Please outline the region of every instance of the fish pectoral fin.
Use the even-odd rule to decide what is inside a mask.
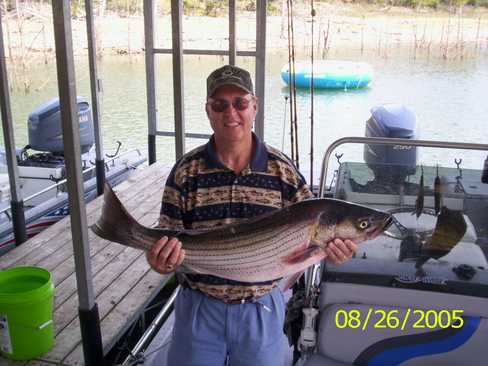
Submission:
[[[311,245],[306,247],[302,246],[300,247],[283,258],[283,263],[292,265],[303,262],[319,253],[323,251],[321,247],[317,245]]]

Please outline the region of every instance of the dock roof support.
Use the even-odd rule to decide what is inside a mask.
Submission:
[[[105,170],[104,155],[101,126],[100,121],[100,115],[99,94],[101,90],[101,81],[98,77],[96,57],[96,46],[93,15],[93,0],[85,0],[86,21],[87,31],[87,38],[90,74],[90,81],[92,105],[92,111],[94,126],[94,131],[96,155],[96,161],[97,193],[99,195],[103,194],[105,181]]]
[[[237,54],[236,53],[236,0],[229,0],[229,65],[236,65],[236,58]]]
[[[265,95],[265,87],[266,47],[266,22],[267,0],[257,0],[256,7],[256,66],[255,78],[256,88],[255,92],[258,99],[258,112],[256,116],[255,125],[254,129],[258,137],[262,140],[264,140],[264,117]]]
[[[183,0],[171,0],[172,37],[173,57],[173,82],[175,130],[175,147],[176,159],[179,159],[185,152],[185,129],[184,106],[184,85],[183,62],[182,22],[183,8]]]
[[[70,0],[52,0],[57,72],[63,135],[68,192],[75,267],[79,302],[80,323],[85,361],[85,365],[103,365],[103,350],[100,331],[98,311],[93,289],[86,212],[81,164],[81,153],[78,114],[76,99],[76,87],[72,38]]]
[[[256,57],[256,94],[259,99],[259,109],[255,123],[256,134],[262,139],[264,138],[264,113],[265,79],[266,30],[267,0],[258,0],[256,8],[256,51],[237,51],[236,32],[236,0],[229,0],[229,50],[183,49],[182,30],[182,0],[171,0],[173,49],[166,49],[154,47],[154,31],[155,7],[154,0],[144,0],[145,45],[146,77],[148,116],[149,144],[149,163],[151,164],[156,161],[156,155],[155,140],[156,136],[175,136],[176,159],[185,153],[185,137],[194,138],[208,139],[210,134],[190,133],[185,133],[183,78],[183,55],[220,55],[229,57],[229,64],[235,65],[237,56],[251,56]],[[157,119],[155,69],[155,54],[173,54],[173,64],[175,127],[175,132],[169,131],[161,131],[157,129]]]
[[[157,92],[155,78],[156,70],[155,59],[154,42],[155,34],[154,30],[155,16],[155,0],[144,0],[143,6],[144,18],[145,50],[146,85],[148,118],[148,161],[150,165],[156,162],[156,134],[158,122],[158,110],[156,104],[156,98]]]
[[[4,138],[5,152],[7,164],[10,188],[12,220],[16,245],[19,245],[27,240],[24,210],[23,207],[23,199],[20,187],[19,174],[15,149],[15,143],[10,103],[9,88],[5,57],[3,37],[1,13],[0,14],[0,102],[2,125]]]

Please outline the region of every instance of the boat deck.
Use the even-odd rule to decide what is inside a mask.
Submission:
[[[84,365],[78,311],[78,301],[70,221],[68,216],[20,246],[0,257],[0,270],[16,266],[37,266],[45,268],[51,272],[55,287],[54,310],[55,345],[50,352],[37,359],[26,362],[13,362],[0,357],[0,365]],[[100,314],[104,354],[108,352],[143,311],[167,281],[169,276],[163,276],[151,270],[142,251],[127,247],[101,239],[89,230],[90,251],[94,290]],[[159,215],[161,199],[165,181],[170,169],[160,164],[154,164],[132,173],[130,177],[114,189],[130,213],[141,223],[150,226],[156,223]],[[103,198],[99,197],[86,206],[88,225],[93,224],[100,214]]]

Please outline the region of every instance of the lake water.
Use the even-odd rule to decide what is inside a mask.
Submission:
[[[369,88],[352,91],[316,91],[314,100],[315,108],[315,168],[317,173],[325,148],[336,139],[346,136],[364,136],[365,122],[370,116],[370,108],[380,103],[402,103],[414,110],[417,115],[421,139],[484,143],[488,142],[488,104],[487,100],[488,72],[488,56],[486,52],[480,54],[475,58],[460,60],[446,60],[419,56],[415,59],[410,55],[399,52],[388,57],[349,55],[344,58],[369,62],[375,70],[374,79]],[[147,117],[145,72],[143,56],[133,57],[106,57],[99,63],[99,72],[103,81],[104,91],[101,102],[104,146],[106,150],[114,148],[118,139],[122,142],[124,148],[139,148],[147,152]],[[205,93],[205,80],[210,71],[226,62],[225,58],[211,56],[185,56],[184,71],[186,132],[211,133],[204,109]],[[286,54],[274,54],[267,57],[265,116],[265,138],[267,142],[289,153],[288,105],[286,110],[285,143],[282,147],[285,110],[285,98],[289,90],[281,80],[280,69],[287,61]],[[27,124],[29,113],[42,103],[58,95],[54,60],[53,63],[35,69],[30,76],[33,90],[27,95],[16,91],[10,94],[15,127],[16,146],[23,146],[28,143]],[[158,57],[158,101],[160,130],[174,130],[171,56],[163,55]],[[309,170],[310,128],[310,94],[306,91],[297,91],[300,162],[304,171]],[[438,163],[443,166],[454,166],[454,158],[463,156],[463,166],[480,169],[486,154],[480,153],[465,154],[458,151],[447,152],[437,149],[420,149],[419,162],[430,165]],[[86,57],[77,57],[76,75],[78,95],[89,97],[89,74]],[[170,164],[174,162],[174,145],[171,137],[157,137],[157,158]],[[348,145],[339,148],[337,152],[344,153],[343,160],[361,161],[363,146]],[[238,58],[238,64],[254,71],[254,64],[252,58]],[[202,140],[186,139],[186,151],[204,142]]]

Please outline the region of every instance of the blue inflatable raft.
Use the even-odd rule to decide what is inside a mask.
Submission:
[[[319,89],[356,89],[366,87],[372,79],[373,75],[372,67],[367,63],[347,61],[321,60],[314,62],[314,88]],[[310,88],[311,72],[311,66],[309,61],[301,61],[295,63],[296,85],[297,88]],[[284,82],[289,84],[290,80],[290,74],[288,68],[288,63],[281,69],[281,76]]]

